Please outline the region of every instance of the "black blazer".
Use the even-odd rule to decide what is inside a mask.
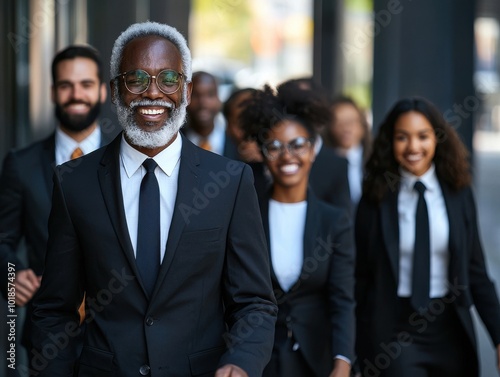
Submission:
[[[153,376],[212,376],[219,365],[230,363],[243,367],[250,377],[259,377],[271,354],[276,314],[275,300],[272,293],[266,244],[249,166],[200,149],[183,136],[176,200],[165,253],[152,297],[148,297],[138,272],[127,227],[121,190],[119,153],[121,138],[120,134],[111,144],[81,158],[80,163],[71,172],[61,176],[65,166],[58,168],[54,180],[53,204],[49,222],[49,238],[44,277],[33,304],[33,344],[39,352],[51,342],[49,334],[66,333],[65,327],[78,320],[78,304],[86,292],[87,314],[83,351],[78,359],[72,337],[39,376],[66,376],[77,362],[79,377],[108,376],[130,377],[149,372]]]
[[[52,189],[52,178],[55,166],[55,132],[44,140],[34,143],[23,149],[10,151],[4,160],[2,173],[0,177],[0,236],[0,266],[3,271],[7,271],[7,263],[14,263],[17,271],[31,267],[37,275],[42,275],[48,236],[47,224],[50,210]],[[27,250],[28,265],[24,265],[18,257],[17,253],[19,242],[24,237]],[[6,274],[2,272],[3,279],[1,285],[2,294],[6,295]],[[101,146],[107,144],[110,140],[106,133],[101,133]],[[67,165],[67,172],[79,162],[76,160]]]
[[[301,275],[298,281],[286,293],[281,287],[272,268],[271,272],[273,287],[278,303],[278,326],[291,326],[295,340],[300,344],[299,350],[316,376],[328,376],[332,369],[335,355],[342,355],[353,361],[354,349],[354,256],[351,223],[346,212],[318,200],[312,192],[308,190],[305,228],[304,233],[304,257]],[[269,248],[269,195],[260,201],[262,217]]]
[[[223,153],[222,155],[228,158],[236,160],[241,161],[240,154],[239,156],[238,149],[238,145],[235,144],[227,134],[226,133],[224,139],[224,144]]]
[[[338,207],[346,209],[351,214],[351,202],[348,178],[348,163],[346,159],[337,155],[334,150],[323,145],[317,155],[311,169],[309,179],[309,184],[316,196],[321,200]]]
[[[359,203],[356,219],[355,233],[357,256],[356,279],[356,297],[357,337],[356,348],[359,359],[359,363],[362,367],[366,358],[372,362],[377,355],[385,352],[379,345],[389,343],[397,318],[396,307],[399,267],[399,247],[398,190],[389,192],[379,206],[369,203],[364,196]],[[447,210],[449,223],[449,248],[450,256],[448,278],[451,285],[450,289],[454,306],[471,343],[475,347],[476,343],[472,318],[469,310],[474,304],[495,345],[500,344],[500,306],[494,285],[487,276],[484,257],[479,238],[475,203],[471,188],[453,191],[441,181],[441,186]],[[471,361],[477,363],[477,355]]]

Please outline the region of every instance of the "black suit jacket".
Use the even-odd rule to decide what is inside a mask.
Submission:
[[[120,135],[108,146],[81,158],[81,163],[70,173],[61,176],[64,166],[60,167],[54,179],[53,207],[49,221],[49,238],[44,277],[34,302],[33,329],[33,344],[40,353],[53,342],[49,334],[67,334],[66,327],[78,320],[77,306],[86,291],[87,316],[83,350],[79,358],[72,337],[39,376],[68,376],[77,362],[80,376],[135,376],[148,372],[153,376],[212,376],[219,365],[230,363],[240,366],[252,377],[259,377],[271,353],[276,315],[275,301],[272,294],[267,250],[250,168],[243,164],[200,149],[183,137],[176,201],[164,257],[152,297],[148,297],[141,281],[127,228],[120,182]]]
[[[0,264],[3,278],[1,285],[2,294],[6,295],[6,274],[8,262],[15,264],[17,271],[31,267],[37,275],[43,274],[43,268],[48,236],[47,224],[50,211],[52,188],[52,178],[55,166],[55,133],[48,137],[25,148],[9,152],[4,160],[2,173],[0,179]],[[17,253],[19,242],[24,237],[27,250],[28,265],[24,265],[18,258]],[[110,141],[106,134],[101,133],[101,145],[105,145]],[[66,171],[71,170],[73,166],[78,164],[78,160],[74,160],[67,166]]]
[[[373,363],[376,356],[388,352],[379,346],[390,343],[394,325],[397,321],[396,306],[399,269],[399,248],[398,189],[388,193],[380,205],[369,203],[364,196],[359,203],[356,219],[355,233],[357,256],[356,280],[357,322],[357,338],[356,347],[362,369],[367,364],[365,358]],[[476,344],[472,318],[469,310],[474,304],[495,345],[500,344],[500,307],[494,285],[487,276],[484,257],[479,238],[476,210],[471,188],[453,191],[441,182],[441,186],[447,210],[449,223],[449,248],[450,256],[448,276],[451,297],[461,322],[473,346]],[[471,361],[477,363],[477,355]]]
[[[238,147],[231,139],[227,134],[225,134],[224,143],[223,153],[222,155],[228,158],[241,161],[241,158],[238,152]]]
[[[317,155],[311,169],[309,179],[309,185],[313,190],[315,195],[321,200],[338,207],[346,209],[350,214],[351,208],[351,202],[347,169],[348,171],[347,159],[337,155],[334,150],[323,145]]]
[[[307,199],[307,206],[303,245],[304,255],[302,271],[299,279],[286,293],[281,287],[272,268],[271,273],[273,285],[279,308],[277,325],[291,328],[296,342],[300,345],[299,350],[316,376],[328,376],[332,369],[335,355],[341,355],[353,361],[354,349],[354,253],[351,223],[346,212],[322,202],[321,203],[309,189]],[[269,247],[269,220],[268,215],[269,195],[260,201],[262,217]]]

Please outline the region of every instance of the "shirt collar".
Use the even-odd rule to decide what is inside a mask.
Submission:
[[[426,191],[432,192],[439,188],[439,182],[436,174],[435,167],[434,163],[432,163],[430,168],[421,176],[418,177],[414,175],[406,170],[400,168],[401,180],[401,184],[403,189],[410,191],[412,191],[416,181],[421,181],[426,187]]]
[[[64,132],[58,124],[55,132],[56,142],[57,148],[60,148],[63,156],[69,160],[69,157],[74,150],[78,147],[81,149],[84,154],[90,153],[99,148],[101,143],[101,134],[99,125],[97,125],[93,132],[80,142],[76,141]]]
[[[363,164],[363,149],[362,145],[358,145],[349,149],[346,153],[346,157],[350,165],[352,165],[359,166]]]
[[[171,176],[175,167],[180,159],[182,146],[182,136],[178,133],[173,143],[156,155],[153,158],[160,168],[167,176]],[[122,135],[120,154],[121,160],[128,178],[135,174],[145,160],[150,157],[132,147],[125,139],[124,135]]]

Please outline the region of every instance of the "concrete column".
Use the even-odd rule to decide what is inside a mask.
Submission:
[[[475,111],[479,108],[479,99],[473,86],[474,61],[474,32],[475,0],[421,0],[417,1],[407,0],[374,0],[375,24],[374,37],[373,111],[375,132],[385,115],[397,100],[404,97],[419,95],[427,98],[439,107],[446,118],[457,130],[468,148],[472,151],[473,120]]]

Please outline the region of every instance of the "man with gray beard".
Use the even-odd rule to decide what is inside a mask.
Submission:
[[[132,25],[115,40],[111,58],[111,94],[124,132],[106,147],[82,158],[71,174],[61,175],[62,167],[54,177],[53,205],[49,223],[49,238],[44,277],[34,303],[34,349],[31,367],[42,376],[144,376],[259,377],[269,360],[272,348],[277,308],[271,286],[268,255],[250,167],[208,152],[197,147],[179,133],[184,121],[191,94],[191,56],[184,37],[170,26],[147,22]],[[77,327],[77,307],[86,292],[86,328]],[[80,338],[85,342],[81,354],[74,346]]]

